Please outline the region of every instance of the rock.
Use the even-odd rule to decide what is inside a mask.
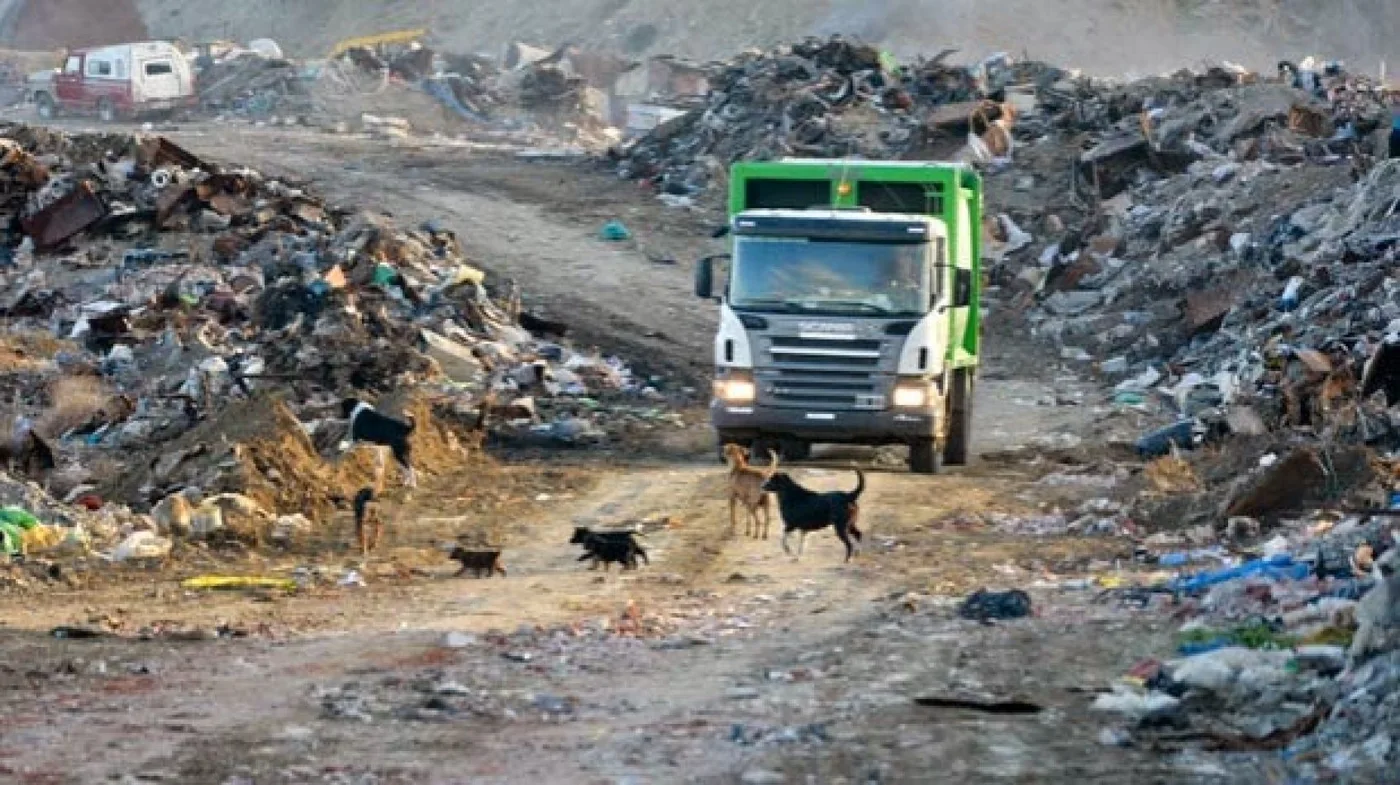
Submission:
[[[475,645],[478,640],[476,636],[468,633],[454,632],[448,632],[443,639],[441,645],[447,648],[459,649],[469,647]]]
[[[1101,303],[1103,298],[1102,293],[1095,291],[1057,291],[1044,301],[1042,305],[1047,311],[1058,316],[1077,316],[1083,314],[1097,306]]]

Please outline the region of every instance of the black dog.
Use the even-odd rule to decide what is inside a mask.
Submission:
[[[412,464],[412,452],[410,437],[416,428],[416,421],[412,415],[406,415],[404,422],[382,414],[367,402],[354,398],[345,398],[341,404],[343,417],[349,421],[348,440],[351,448],[362,443],[390,449],[405,475],[405,483],[408,487],[417,488],[416,473]]]
[[[569,543],[582,545],[586,552],[577,561],[593,561],[593,570],[601,562],[606,570],[611,563],[620,563],[627,569],[638,569],[638,556],[649,566],[649,558],[644,549],[635,541],[634,534],[628,531],[612,532],[593,532],[585,527],[576,527]]]
[[[479,578],[486,577],[496,574],[505,577],[507,573],[501,559],[501,550],[472,550],[459,546],[450,551],[449,558],[458,562],[462,566],[457,575],[461,576],[470,570]]]
[[[787,538],[794,530],[800,533],[797,557],[802,555],[806,534],[832,526],[846,549],[846,561],[850,561],[856,550],[851,538],[861,541],[862,535],[857,526],[859,509],[858,501],[865,488],[864,474],[857,467],[858,484],[854,491],[818,493],[802,487],[786,473],[776,473],[763,486],[764,490],[775,493],[778,498],[780,512],[784,522],[783,549],[791,556]]]

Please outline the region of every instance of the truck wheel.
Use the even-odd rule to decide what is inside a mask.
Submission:
[[[812,451],[812,443],[795,439],[786,439],[781,441],[781,448],[779,451],[781,458],[786,461],[804,461],[810,459]]]
[[[782,443],[773,439],[760,437],[753,440],[749,447],[749,459],[751,464],[768,464],[770,451],[777,453],[781,458],[785,456]]]
[[[98,103],[97,108],[98,118],[104,123],[111,123],[115,121],[116,117],[115,107],[109,100],[103,99]]]
[[[949,420],[947,441],[944,453],[944,462],[951,466],[962,466],[968,463],[972,425],[975,385],[971,369],[961,369],[954,372],[950,391],[948,413]]]
[[[911,472],[918,474],[936,475],[941,471],[942,463],[942,453],[937,442],[933,438],[916,440],[910,446],[910,455],[909,464]]]
[[[57,107],[52,96],[46,93],[41,93],[36,96],[35,101],[37,114],[41,119],[48,120],[52,119],[57,116]]]

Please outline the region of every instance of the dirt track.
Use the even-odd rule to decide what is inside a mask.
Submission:
[[[0,777],[29,783],[88,782],[121,775],[166,782],[734,782],[874,781],[1179,782],[1198,777],[1141,753],[1100,747],[1083,688],[1104,683],[1131,665],[1126,642],[1159,632],[1118,608],[1091,605],[1087,594],[1036,590],[1037,619],[986,627],[952,618],[953,600],[980,586],[1028,586],[1101,571],[1132,551],[1114,538],[1030,538],[962,524],[968,513],[1036,514],[1048,505],[1077,503],[1073,493],[1034,482],[1045,469],[1004,461],[933,480],[896,471],[874,474],[863,515],[869,531],[862,556],[848,567],[832,537],[814,537],[800,563],[785,557],[777,543],[727,535],[720,468],[711,463],[707,431],[698,423],[648,452],[604,461],[577,455],[500,471],[474,466],[423,489],[395,511],[389,552],[365,572],[369,586],[323,588],[294,597],[196,594],[180,590],[177,574],[131,572],[102,590],[36,596],[0,611],[0,639],[9,655],[0,666],[0,709],[7,717]],[[712,310],[690,298],[687,262],[711,247],[705,215],[669,210],[604,174],[441,147],[403,148],[302,132],[201,133],[195,128],[177,138],[200,154],[311,182],[339,201],[378,206],[406,219],[438,221],[458,232],[469,252],[496,273],[518,278],[539,306],[570,320],[581,338],[627,355],[679,384],[698,384],[708,358]],[[1002,450],[1087,432],[1090,408],[1065,404],[1084,386],[1045,375],[1028,379],[1025,348],[1006,340],[994,351],[978,404],[980,450]],[[636,573],[601,575],[585,570],[566,541],[573,524],[666,521],[645,540],[654,564]],[[445,532],[481,525],[489,515],[506,530],[510,578],[485,581],[451,579],[431,544]],[[53,640],[51,626],[113,618],[129,631],[167,621],[208,629],[225,623],[250,637],[215,641]],[[1035,717],[950,714],[913,706],[916,696],[970,692],[1031,699],[1047,708]],[[797,473],[814,487],[848,487],[854,453],[830,453]],[[492,513],[468,507],[472,487],[526,477]],[[599,225],[621,217],[637,235],[631,244],[595,240]],[[282,573],[299,565],[287,558],[248,562],[248,571]],[[320,564],[336,571],[354,564],[332,552]],[[459,649],[441,645],[447,632],[470,634]]]

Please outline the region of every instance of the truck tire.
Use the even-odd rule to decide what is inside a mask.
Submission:
[[[810,459],[812,451],[812,443],[795,439],[784,439],[781,443],[781,447],[779,453],[783,461],[804,461]]]
[[[937,475],[942,469],[942,453],[937,442],[931,438],[915,440],[910,446],[910,453],[909,464],[911,472],[916,474]]]
[[[113,123],[116,119],[116,111],[114,105],[108,99],[101,99],[97,105],[97,112],[99,120],[104,123]]]
[[[949,395],[947,440],[944,452],[944,463],[951,466],[964,466],[968,462],[971,436],[975,387],[973,374],[969,368],[954,371]]]
[[[35,97],[36,111],[39,117],[44,120],[51,120],[57,116],[57,106],[52,96],[47,93],[40,92]]]

